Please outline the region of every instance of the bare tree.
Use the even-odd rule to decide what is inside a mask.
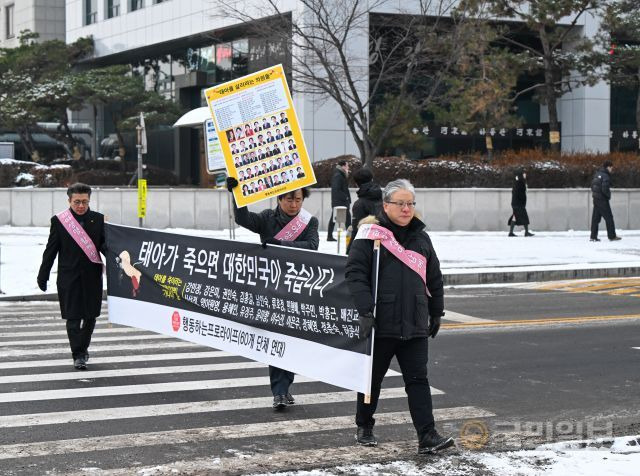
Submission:
[[[291,62],[285,66],[291,72],[293,92],[301,92],[319,101],[333,101],[341,112],[356,144],[364,166],[370,167],[384,140],[388,137],[400,109],[408,100],[413,101],[423,109],[438,101],[447,77],[465,49],[468,41],[474,41],[473,35],[465,34],[467,15],[465,10],[457,7],[458,0],[426,0],[411,2],[412,10],[388,12],[386,0],[301,0],[286,3],[295,6],[294,12],[283,9],[284,2],[273,0],[239,2],[231,0],[215,1],[212,15],[238,22],[248,31],[250,36],[284,44]],[[390,95],[396,98],[391,104],[385,102],[385,118],[384,125],[377,121],[375,135],[370,132],[370,115],[377,102]],[[366,52],[358,54],[356,46],[364,43]]]

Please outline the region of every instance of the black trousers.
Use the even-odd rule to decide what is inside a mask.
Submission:
[[[374,414],[377,407],[382,381],[395,354],[400,366],[405,385],[411,417],[419,438],[424,434],[434,428],[434,421],[431,392],[427,376],[428,346],[427,338],[418,338],[406,340],[387,338],[375,338],[372,373],[371,403],[367,405],[364,401],[364,394],[358,393],[357,402],[356,424],[360,427],[373,427],[375,423]]]
[[[272,392],[274,396],[281,395],[286,395],[289,391],[289,386],[293,383],[295,375],[294,373],[286,370],[271,366],[269,366],[269,372],[271,388]]]
[[[91,341],[92,334],[95,328],[96,320],[94,319],[68,319],[66,322],[66,328],[73,359],[75,359],[86,355]]]
[[[609,201],[601,199],[593,199],[593,209],[591,225],[591,232],[590,239],[596,239],[597,237],[599,228],[599,224],[602,218],[604,218],[606,225],[608,238],[611,239],[616,237],[616,233],[614,221]]]
[[[330,218],[328,226],[328,231],[327,236],[332,238],[335,225],[335,223],[333,217],[333,206],[332,208],[331,216]],[[351,214],[350,210],[349,205],[346,205],[347,209],[346,216],[345,231],[351,224]]]

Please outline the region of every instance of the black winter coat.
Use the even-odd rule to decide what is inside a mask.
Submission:
[[[58,266],[57,287],[62,319],[91,319],[100,316],[103,291],[102,276],[102,265],[91,262],[84,252],[59,221],[58,217],[54,215],[51,219],[50,233],[38,275],[38,281],[48,281],[56,255],[58,259]],[[83,215],[74,215],[94,243],[98,251],[102,251],[105,243],[104,232],[104,215],[90,210]]]
[[[292,218],[283,213],[278,205],[275,209],[266,209],[259,213],[250,212],[247,207],[235,208],[235,222],[251,231],[259,234],[263,244],[267,239],[272,238],[287,225]],[[317,250],[319,245],[318,219],[312,216],[304,231],[297,237],[295,241],[281,241],[282,246]]]
[[[598,170],[594,175],[591,186],[592,193],[592,197],[597,200],[610,200],[611,196],[611,179],[609,173],[607,169],[603,167]]]
[[[526,183],[525,179],[521,176],[516,176],[512,189],[512,194],[511,207],[526,207],[527,200],[526,187]]]
[[[418,252],[427,259],[427,285],[432,297],[427,296],[425,286],[420,276],[381,246],[379,269],[378,297],[376,308],[376,337],[382,337],[408,339],[428,336],[428,316],[442,316],[444,309],[444,300],[443,279],[438,258],[428,235],[424,230],[425,224],[415,216],[407,227],[398,227],[391,222],[382,211],[377,217],[368,217],[361,223],[378,222],[382,226],[391,230],[396,238],[406,249]],[[348,256],[346,270],[346,280],[356,308],[361,315],[372,311],[374,306],[372,284],[373,241],[361,239],[353,242]]]
[[[375,216],[380,212],[382,205],[382,191],[379,185],[372,182],[369,182],[362,185],[357,191],[358,198],[354,203],[352,209],[352,227],[353,225],[352,237],[356,237],[358,222],[364,218],[371,215]]]
[[[347,177],[344,171],[336,167],[331,180],[331,207],[340,206],[345,206],[349,207],[351,200]]]

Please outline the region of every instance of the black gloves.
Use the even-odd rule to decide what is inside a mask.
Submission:
[[[38,279],[37,282],[38,286],[41,291],[46,292],[47,288],[47,281]]]
[[[375,319],[371,311],[366,313],[359,316],[359,339],[363,340],[368,338],[371,334],[372,329],[375,328]]]
[[[239,185],[239,183],[235,177],[227,177],[226,182],[226,186],[229,192],[233,192],[233,189]]]
[[[442,316],[440,315],[430,315],[429,317],[429,321],[428,334],[431,338],[435,338],[439,330],[441,324],[441,320]]]
[[[262,247],[266,249],[268,244],[275,245],[281,245],[282,241],[274,238],[268,238],[262,243]]]

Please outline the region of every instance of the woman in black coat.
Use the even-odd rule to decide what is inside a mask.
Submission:
[[[517,169],[512,189],[512,197],[511,204],[513,212],[512,216],[508,219],[508,225],[510,226],[509,237],[513,237],[517,236],[514,232],[514,226],[524,226],[525,230],[525,236],[529,237],[535,234],[530,233],[528,227],[530,223],[526,207],[527,198],[526,193],[526,173],[521,169]]]

